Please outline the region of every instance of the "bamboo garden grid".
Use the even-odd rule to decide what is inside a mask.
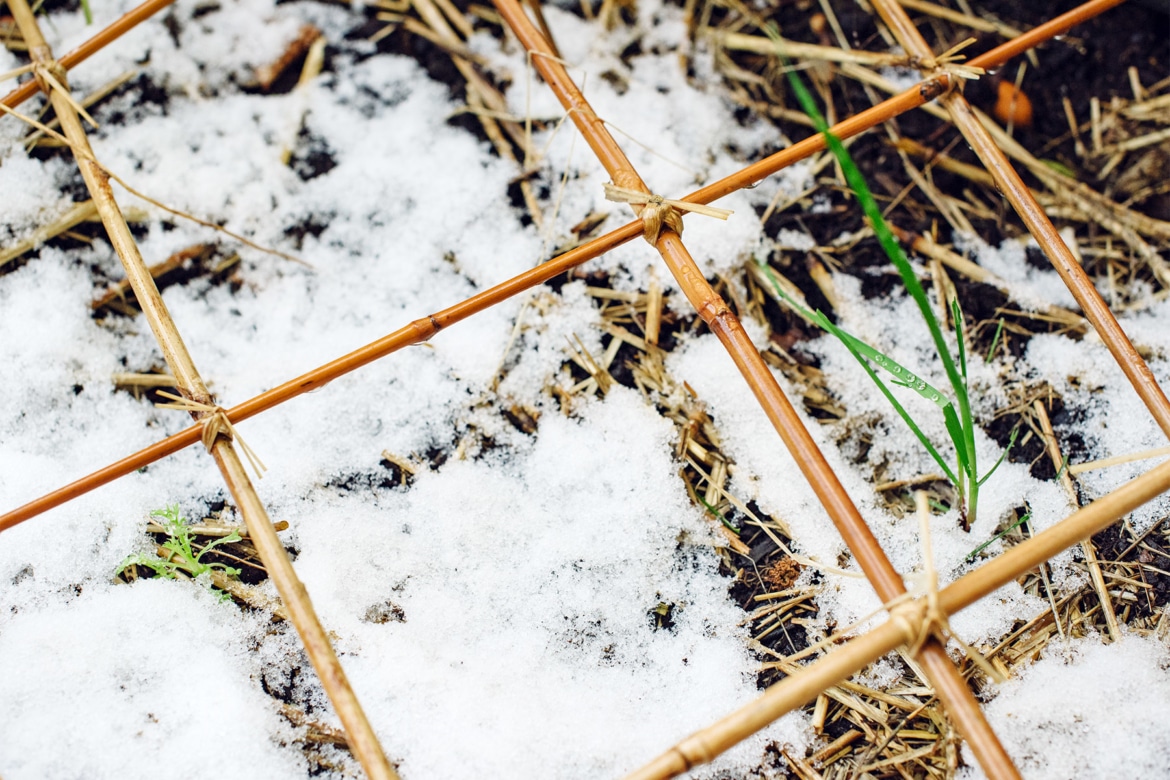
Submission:
[[[352,691],[240,462],[226,418],[238,422],[404,346],[426,340],[441,329],[642,234],[640,219],[465,302],[421,319],[380,341],[221,413],[201,381],[121,218],[101,169],[87,152],[81,122],[63,92],[64,74],[37,40],[36,22],[22,0],[9,4],[39,69],[21,92],[4,100],[13,109],[39,83],[49,94],[95,200],[183,396],[192,402],[196,426],[43,499],[0,516],[1,530],[193,443],[204,434],[245,519],[249,531],[345,727],[351,749],[371,777],[395,777]],[[933,620],[956,612],[1109,524],[1170,486],[1170,466],[1161,466],[932,595],[891,608],[891,620],[842,646],[768,690],[757,703],[685,741],[633,776],[670,777],[706,760],[792,708],[800,706],[899,645],[915,648],[918,661],[989,777],[1019,776],[983,717],[974,696],[938,640],[946,636]],[[873,0],[874,7],[903,48],[923,70],[923,83],[835,127],[835,134],[846,138],[937,97],[1057,268],[1161,429],[1170,435],[1170,404],[1089,280],[998,149],[1012,140],[989,136],[957,90],[955,71],[935,61],[901,6],[888,0]],[[884,603],[899,601],[905,592],[900,573],[895,572],[734,316],[689,260],[684,240],[668,228],[653,242],[708,326],[724,342]],[[646,188],[526,14],[514,0],[496,0],[497,10],[532,55],[532,61],[618,185],[642,191]],[[684,199],[705,204],[823,149],[823,142],[815,136]],[[992,66],[1121,1],[1099,0],[969,63]],[[437,35],[457,36],[443,16],[447,6],[420,2],[417,11]],[[168,3],[146,3],[140,20]],[[79,58],[61,58],[72,67]]]

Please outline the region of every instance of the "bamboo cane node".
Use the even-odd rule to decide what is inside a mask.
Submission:
[[[157,404],[157,408],[175,409],[199,415],[198,420],[202,426],[201,441],[210,455],[217,440],[222,436],[229,442],[236,441],[258,478],[262,478],[266,467],[253,450],[238,433],[223,407],[178,396],[165,391],[159,391],[159,395],[171,400],[171,403]]]
[[[614,202],[627,203],[634,206],[643,223],[643,236],[651,245],[655,245],[663,228],[667,228],[680,235],[683,231],[682,212],[687,211],[726,220],[733,212],[729,210],[712,207],[686,201],[664,198],[663,196],[617,185],[608,181],[604,186],[606,199]]]

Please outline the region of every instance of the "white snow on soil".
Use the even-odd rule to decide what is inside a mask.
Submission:
[[[565,366],[573,337],[600,355],[599,316],[581,281],[531,292],[238,427],[271,469],[258,488],[273,517],[291,524],[283,536],[376,731],[405,778],[616,776],[635,769],[681,738],[755,697],[757,665],[713,548],[720,538],[679,481],[673,429],[638,394],[620,387],[564,410],[548,389],[573,385]],[[165,106],[143,100],[138,85],[100,107],[94,149],[109,167],[150,196],[303,259],[307,267],[249,249],[120,193],[124,207],[147,209],[139,245],[148,263],[200,242],[219,241],[242,256],[239,290],[201,278],[163,293],[195,360],[224,406],[232,405],[541,262],[591,210],[612,211],[606,230],[629,218],[601,195],[606,175],[568,125],[537,133],[551,190],[544,231],[522,224],[506,193],[518,169],[447,119],[462,105],[414,62],[344,38],[361,20],[349,9],[306,2],[180,0],[69,75],[81,95],[134,68],[167,92]],[[0,558],[0,773],[6,780],[155,777],[161,766],[224,778],[297,778],[309,770],[272,692],[327,722],[335,720],[290,628],[218,600],[197,584],[155,580],[113,584],[117,564],[150,544],[143,527],[151,511],[174,503],[194,519],[228,498],[209,457],[195,447],[3,533]],[[188,418],[113,390],[112,373],[163,367],[145,319],[92,318],[89,302],[122,273],[112,249],[101,240],[82,250],[47,249],[0,280],[0,511],[6,511],[185,427]],[[652,190],[680,195],[743,165],[742,152],[784,143],[774,128],[738,123],[701,51],[690,82],[679,67],[682,9],[642,0],[636,32],[603,33],[599,25],[550,8],[548,18],[600,115],[659,154],[622,140]],[[988,705],[1015,756],[1058,767],[1100,742],[1101,757],[1125,735],[1140,740],[1131,774],[1166,764],[1166,744],[1146,727],[1166,719],[1165,647],[1134,636],[1115,646],[1079,642],[1070,665],[1054,650]],[[713,337],[684,337],[668,368],[707,404],[737,466],[731,489],[792,526],[797,552],[837,567],[844,546]],[[996,372],[1049,382],[1078,410],[1093,458],[1157,445],[1161,438],[1098,343],[1038,336],[1022,361],[972,365],[979,415],[996,409]],[[67,209],[78,178],[67,156],[40,163],[26,153],[15,121],[0,120],[0,246],[6,247]],[[962,534],[953,513],[936,519],[936,560],[944,583],[970,569],[965,557],[1010,511],[1027,500],[1039,530],[1070,510],[1057,486],[1033,481],[1024,466],[1006,464],[987,485],[977,526]],[[685,238],[706,274],[729,273],[769,247],[754,208],[808,186],[807,166],[718,203],[737,212],[727,223],[689,216]],[[876,418],[885,432],[869,459],[888,458],[905,478],[933,468],[841,347],[822,338],[811,344],[849,413]],[[842,278],[843,322],[857,334],[941,383],[925,334],[906,300],[867,301]],[[841,430],[807,422],[899,570],[909,575],[922,566],[916,521],[887,514],[839,441]],[[306,21],[318,25],[333,46],[328,72],[288,95],[245,93],[254,67],[273,61]],[[510,76],[510,109],[554,119],[562,115],[515,46],[480,33],[470,46]],[[968,642],[993,642],[1046,605],[1013,585],[952,621]],[[857,620],[879,606],[865,581],[824,571],[813,634]],[[700,775],[749,773],[774,742],[802,753],[814,738],[804,715],[794,714],[741,745]],[[1170,305],[1162,302],[1125,318],[1162,381],[1170,379]],[[60,55],[133,5],[114,0],[94,4],[94,28],[77,13],[49,14],[44,30]],[[621,289],[644,289],[656,258],[640,240],[595,262]],[[415,461],[420,471],[410,487],[384,488],[383,450]],[[1141,472],[1140,464],[1086,476],[1082,484],[1095,497]],[[295,167],[313,145],[328,150],[337,167],[307,179]],[[1019,276],[1033,296],[1064,304],[1044,270]],[[501,414],[515,404],[539,416],[536,433],[524,435]],[[978,258],[1009,279],[1014,256],[985,247]],[[1052,575],[1069,587],[1082,575],[1067,554]],[[663,269],[656,271],[674,310],[689,312]],[[1111,710],[1099,673],[1119,667]],[[673,627],[655,630],[651,614],[671,604]],[[943,425],[922,405],[923,427],[940,439]],[[982,463],[999,457],[995,441],[979,438]],[[1147,524],[1167,511],[1159,502],[1133,518]],[[1077,710],[1047,703],[1075,689]],[[644,53],[617,56],[639,34]],[[781,243],[802,247],[809,237],[790,231]],[[0,49],[0,71],[21,62]],[[1057,769],[1033,777],[1089,776]],[[312,226],[298,246],[290,232]]]

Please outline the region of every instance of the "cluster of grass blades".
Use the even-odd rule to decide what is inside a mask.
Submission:
[[[165,558],[141,553],[132,554],[122,561],[114,575],[121,575],[133,566],[140,566],[151,571],[157,576],[169,579],[178,579],[182,574],[195,580],[216,571],[229,578],[237,578],[242,570],[217,562],[203,562],[204,556],[217,546],[241,541],[242,537],[236,530],[203,546],[200,550],[196,551],[188,522],[182,517],[178,505],[173,505],[152,512],[151,517],[159,522],[168,538],[159,546],[170,554]],[[211,588],[225,602],[232,598],[225,592]]]
[[[833,335],[847,348],[956,489],[962,526],[968,530],[976,518],[980,488],[998,468],[1015,442],[1016,430],[1012,433],[1010,442],[994,465],[983,474],[979,474],[974,422],[968,391],[967,355],[963,314],[957,298],[940,302],[949,306],[956,329],[957,356],[952,353],[924,290],[900,245],[885,221],[864,177],[841,141],[833,135],[815,100],[797,73],[781,56],[793,92],[834,156],[883,249],[897,270],[905,288],[916,303],[946,372],[954,400],[916,373],[836,325],[820,310],[813,311],[804,306],[785,291],[768,265],[760,257],[756,260],[770,281],[778,298],[807,320]],[[892,384],[910,389],[940,408],[955,454],[955,468],[951,466],[873,366],[888,372]],[[769,26],[768,34],[778,41],[778,32]]]

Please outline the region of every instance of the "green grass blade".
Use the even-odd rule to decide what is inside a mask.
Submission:
[[[1008,444],[1001,454],[992,468],[977,481],[977,486],[982,486],[994,473],[1005,459],[1016,442],[1019,430],[1018,427],[1012,430]]]
[[[977,547],[965,557],[964,562],[972,562],[976,556],[993,543],[1029,520],[1031,512],[1027,512],[1010,526],[997,534],[987,541]]]
[[[788,66],[788,62],[779,52],[779,36],[774,27],[770,24],[764,30],[777,45],[778,55],[786,68],[787,77],[795,95],[803,110],[812,120],[816,128],[824,137],[828,148],[833,153],[880,243],[898,271],[908,292],[915,301],[928,328],[958,401],[962,418],[968,422],[971,418],[966,387],[944,338],[938,321],[930,307],[929,301],[902,249],[887,225],[864,177],[839,139],[832,134],[813,97],[797,74]],[[962,457],[969,457],[969,450]]]
[[[955,325],[960,369],[964,382],[965,387],[968,379],[965,337],[965,322],[959,301],[957,299],[952,299],[950,306]]]
[[[784,290],[768,265],[760,259],[756,260],[772,284],[777,298],[798,312],[802,317],[834,335],[849,347],[865,356],[890,374],[896,384],[910,389],[943,409],[950,405],[950,400],[945,394],[905,367],[846,331],[832,324],[821,310],[812,311],[797,301]]]
[[[958,479],[932,443],[925,435],[910,415],[900,403],[886,384],[867,362],[859,350],[855,349],[855,344],[867,346],[842,331],[825,317],[823,326],[840,340],[860,364],[891,405],[953,484],[958,484]],[[954,417],[953,408],[948,402],[944,408],[944,417],[948,408]]]
[[[985,360],[985,364],[989,364],[993,359],[1005,326],[1005,321],[1003,317],[999,317],[998,323],[992,342]]]

